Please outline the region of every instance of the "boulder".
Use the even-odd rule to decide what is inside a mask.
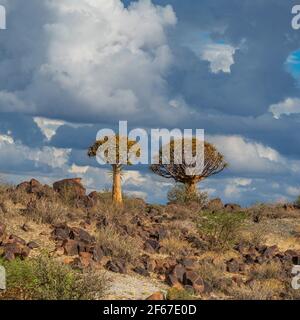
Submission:
[[[91,236],[88,232],[83,229],[74,227],[70,229],[69,238],[75,240],[80,241],[87,244],[91,244],[91,243],[95,242],[95,237]]]
[[[4,259],[11,261],[12,260],[18,257],[22,259],[27,258],[30,252],[30,248],[21,244],[17,242],[13,242],[15,243],[10,243],[4,244],[3,248],[4,250]]]
[[[125,262],[124,262],[120,260],[109,260],[105,266],[107,270],[117,273],[125,274],[127,272],[126,269]]]
[[[180,264],[178,264],[173,268],[172,273],[180,283],[183,283],[184,274],[186,273],[186,270],[184,266]]]
[[[27,192],[25,193],[30,193],[35,194],[39,197],[41,197],[47,194],[51,188],[47,186],[42,185],[38,180],[34,179],[33,179],[28,182],[23,182],[16,187],[17,190],[21,190]]]
[[[185,286],[193,288],[195,293],[198,294],[200,294],[204,292],[205,290],[205,285],[203,280],[196,272],[192,271],[187,271],[184,275],[184,277],[183,282]]]
[[[168,285],[172,287],[180,285],[180,281],[179,283],[177,276],[175,274],[171,273],[172,274],[168,274],[166,277],[166,281]]]
[[[60,224],[56,226],[55,225],[52,235],[55,240],[65,240],[69,239],[69,237],[71,230],[66,224]]]
[[[74,256],[79,254],[79,247],[80,243],[78,241],[70,239],[63,241],[64,254],[70,256]]]
[[[91,252],[93,256],[93,260],[96,262],[100,262],[103,257],[104,257],[104,253],[101,247],[102,246],[96,245],[98,246],[93,247],[91,251]]]
[[[61,195],[68,198],[78,199],[82,197],[85,197],[86,193],[86,189],[84,187],[81,182],[82,178],[76,178],[72,179],[66,179],[59,181],[55,182],[53,185],[53,189]]]
[[[146,241],[144,245],[144,248],[146,251],[155,252],[159,249],[160,246],[158,241],[154,239],[150,239],[146,240]]]

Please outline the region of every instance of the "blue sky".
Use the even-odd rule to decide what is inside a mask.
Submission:
[[[199,185],[213,197],[220,197],[226,202],[236,202],[246,205],[257,202],[292,201],[300,192],[300,137],[298,133],[300,120],[300,32],[291,28],[293,0],[198,0],[151,0],[129,1],[111,0],[51,1],[29,0],[0,0],[7,10],[7,31],[0,30],[0,173],[2,179],[15,183],[35,176],[46,184],[65,177],[81,176],[89,190],[107,188],[111,182],[106,168],[100,167],[97,162],[86,157],[86,149],[94,140],[99,129],[108,127],[116,128],[119,120],[128,120],[130,128],[204,128],[207,140],[215,144],[224,154],[230,165],[228,170]],[[124,190],[153,202],[163,202],[173,182],[154,176],[146,167],[130,168],[124,179]]]

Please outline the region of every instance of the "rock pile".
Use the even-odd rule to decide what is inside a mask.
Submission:
[[[12,234],[8,235],[6,232],[6,226],[2,223],[0,223],[0,257],[2,257],[6,260],[11,261],[15,259],[15,258],[19,258],[23,259],[29,256],[31,250],[37,248],[38,246],[35,242],[31,242],[27,243],[26,242],[25,240]]]

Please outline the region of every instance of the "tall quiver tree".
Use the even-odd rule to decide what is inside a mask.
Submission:
[[[169,163],[165,164],[163,160],[163,151],[166,146],[161,147],[158,155],[159,159],[158,164],[151,165],[150,169],[156,174],[165,178],[172,179],[176,182],[185,184],[187,193],[192,194],[196,192],[197,188],[197,184],[203,180],[211,176],[219,173],[225,169],[228,165],[225,160],[223,155],[217,150],[215,146],[207,142],[204,142],[204,154],[203,169],[201,173],[198,172],[194,174],[192,169],[191,173],[187,174],[187,168],[194,166],[190,162],[188,165],[185,161],[185,149],[184,151],[185,146],[184,139],[191,139],[190,144],[192,148],[193,155],[194,157],[196,152],[196,148],[198,141],[194,138],[183,138],[182,141],[180,150],[176,149],[174,141],[172,141],[168,146],[170,153],[170,159]],[[179,164],[175,160],[178,156],[177,152],[181,152],[180,159],[181,157],[183,163]]]
[[[112,188],[112,200],[114,204],[121,205],[123,204],[121,175],[125,165],[130,165],[132,164],[129,157],[129,152],[133,146],[137,145],[137,141],[130,140],[126,137],[121,137],[118,135],[115,137],[106,137],[100,140],[97,140],[88,150],[88,157],[101,157],[102,161],[112,166],[113,183]],[[125,156],[126,158],[124,163],[124,155],[121,151],[121,145],[127,146]],[[99,149],[103,147],[106,144],[108,144],[108,148],[106,148],[102,155],[99,153]],[[137,148],[135,152],[135,156],[139,157],[141,151]],[[111,152],[113,148],[113,158]],[[110,144],[107,142],[110,141]],[[114,160],[111,159],[114,158]]]

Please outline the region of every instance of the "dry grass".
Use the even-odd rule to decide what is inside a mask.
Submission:
[[[277,262],[273,262],[269,263],[265,263],[261,265],[257,265],[252,269],[251,274],[252,277],[258,280],[271,279],[277,279],[281,278],[282,267],[281,263]]]
[[[125,236],[120,234],[117,230],[110,226],[104,227],[100,229],[97,235],[97,240],[100,245],[107,248],[111,251],[111,256],[115,258],[119,258],[129,262],[133,262],[137,259],[141,252],[141,245],[133,238],[129,236]]]
[[[240,240],[253,246],[257,247],[265,244],[267,239],[268,226],[264,222],[264,224],[261,223],[257,224],[249,222],[246,226],[245,226],[241,232],[241,236]]]
[[[204,281],[205,281],[208,286],[210,290],[217,291],[226,292],[228,284],[225,277],[224,276],[226,270],[225,265],[225,264],[220,261],[219,263],[206,260],[203,260],[198,262],[197,272]]]
[[[243,285],[239,287],[237,286],[231,288],[230,293],[231,297],[235,300],[274,300],[279,299],[279,295],[282,290],[282,285],[276,280],[268,280],[262,281],[254,280],[251,284],[247,285]]]
[[[40,200],[29,203],[27,207],[23,212],[23,215],[27,218],[32,220],[37,223],[46,223],[53,224],[67,220],[67,215],[69,211],[69,208],[60,202],[53,202],[46,199],[40,199]]]
[[[164,239],[160,242],[162,247],[163,247],[163,253],[174,256],[180,256],[185,252],[192,249],[190,245],[187,241],[179,239],[178,237],[173,236]]]

